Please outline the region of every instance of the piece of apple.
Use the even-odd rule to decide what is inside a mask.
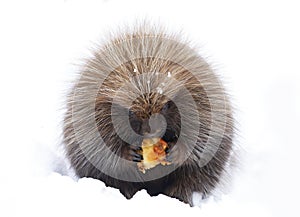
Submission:
[[[165,150],[168,148],[168,144],[163,140],[160,138],[147,138],[143,140],[142,145],[142,150],[143,160],[137,164],[139,170],[145,174],[146,170],[154,167],[160,164],[164,165],[168,165],[171,163],[167,161],[166,160],[166,154]]]

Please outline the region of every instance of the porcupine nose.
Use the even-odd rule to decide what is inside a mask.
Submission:
[[[145,135],[150,134],[151,130],[150,126],[149,125],[149,120],[148,119],[144,119],[142,122],[141,129],[141,135]]]
[[[141,129],[142,133],[142,135],[146,138],[161,138],[164,134],[166,130],[167,126],[167,123],[163,115],[156,113],[158,114],[155,114],[151,115],[150,119],[143,121]]]

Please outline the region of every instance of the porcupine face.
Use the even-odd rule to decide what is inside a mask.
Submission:
[[[158,112],[152,109],[150,105],[151,105],[151,100],[149,100],[149,104],[145,103],[144,107],[147,109],[138,110],[140,109],[134,109],[135,105],[129,109],[129,119],[130,125],[133,131],[138,134],[142,136],[152,135],[153,136],[161,137],[168,143],[173,142],[171,143],[176,143],[177,140],[180,133],[180,115],[178,110],[176,106],[172,100],[167,101],[166,103],[162,105]],[[158,113],[164,117],[165,123],[157,118]],[[152,118],[150,122],[151,116]]]
[[[209,162],[225,140],[224,133],[232,131],[232,122],[226,96],[218,80],[206,62],[191,48],[171,37],[166,37],[161,33],[150,34],[141,31],[134,34],[123,36],[113,41],[101,50],[97,50],[92,58],[86,63],[80,78],[71,95],[69,112],[66,119],[66,128],[65,139],[70,158],[79,169],[84,168],[88,163],[93,165],[93,169],[85,169],[84,175],[95,168],[103,173],[120,180],[135,182],[150,180],[162,177],[171,172],[184,163],[201,168]],[[135,159],[131,149],[141,145],[141,141],[147,136],[152,137],[159,137],[171,144],[172,168],[168,166],[153,168],[167,171],[160,173],[157,177],[151,175],[151,170],[144,176],[137,169]],[[221,148],[226,152],[223,156],[225,162],[228,154],[230,142]]]

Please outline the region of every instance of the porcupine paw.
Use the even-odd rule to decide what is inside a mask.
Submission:
[[[122,157],[126,159],[127,160],[135,162],[141,162],[143,159],[142,152],[142,148],[140,146],[134,145],[128,145],[125,147],[123,147],[122,153]]]
[[[172,145],[165,150],[166,154],[166,160],[171,163],[179,164],[183,162],[184,160],[184,155],[182,151],[178,145],[176,144],[174,145]]]

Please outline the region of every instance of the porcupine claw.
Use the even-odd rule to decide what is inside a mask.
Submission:
[[[134,146],[131,150],[131,152],[130,152],[132,157],[132,161],[137,162],[141,162],[143,160],[142,149],[143,148]]]

